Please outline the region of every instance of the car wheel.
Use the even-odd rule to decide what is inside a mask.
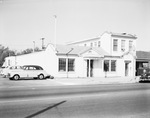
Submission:
[[[13,80],[19,80],[20,76],[18,75],[14,75],[13,78]]]
[[[37,77],[41,80],[44,79],[44,75],[42,74],[41,74]]]

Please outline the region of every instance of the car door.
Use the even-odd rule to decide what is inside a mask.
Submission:
[[[23,77],[28,78],[29,76],[29,67],[25,66],[27,67],[23,67],[22,76]]]
[[[34,66],[30,66],[29,68],[28,75],[29,77],[34,78],[32,77],[37,77],[38,76],[36,68]]]

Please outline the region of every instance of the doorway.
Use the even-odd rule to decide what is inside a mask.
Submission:
[[[125,61],[125,76],[129,76],[129,63],[126,63]]]
[[[94,60],[92,60],[88,59],[87,62],[87,77],[93,77],[93,64]]]

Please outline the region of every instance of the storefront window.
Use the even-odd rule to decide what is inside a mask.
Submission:
[[[59,58],[59,71],[66,71],[66,59],[64,58]]]
[[[112,72],[116,71],[116,60],[111,60],[111,71],[114,71]]]
[[[116,60],[104,60],[104,71],[115,72],[116,70]]]
[[[59,58],[59,71],[62,72],[66,72],[68,69],[68,72],[76,70],[75,69],[74,70],[75,66],[74,62],[75,64],[75,59]],[[66,66],[68,65],[68,67]],[[68,61],[68,64],[67,63]]]
[[[74,71],[74,63],[75,59],[68,59],[68,71]]]

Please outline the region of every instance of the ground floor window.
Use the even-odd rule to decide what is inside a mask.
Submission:
[[[64,58],[59,58],[59,71],[66,71],[66,59]]]
[[[67,72],[65,71],[71,72],[75,71],[75,59],[70,58],[66,59],[68,58],[59,58],[59,71],[62,72]]]
[[[74,71],[74,63],[75,59],[68,59],[68,71]]]
[[[111,60],[111,71],[114,72],[116,71],[116,60]]]
[[[104,71],[115,72],[116,70],[116,60],[104,60]]]

